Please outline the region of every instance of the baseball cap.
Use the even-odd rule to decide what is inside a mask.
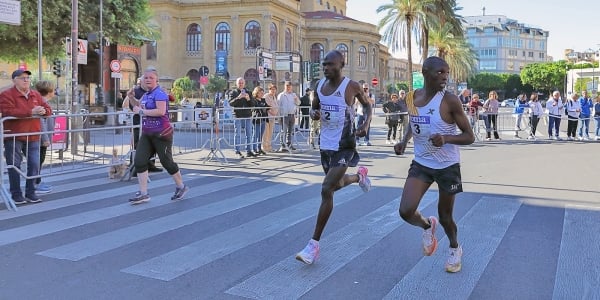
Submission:
[[[33,74],[30,71],[24,70],[19,69],[19,70],[14,71],[12,74],[12,79],[13,79],[25,73],[29,75]]]

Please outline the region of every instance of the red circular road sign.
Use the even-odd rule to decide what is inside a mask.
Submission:
[[[377,78],[373,78],[371,82],[373,86],[376,86],[378,83],[378,79]]]
[[[112,60],[110,63],[110,68],[112,72],[120,72],[121,69],[121,65],[119,60]]]

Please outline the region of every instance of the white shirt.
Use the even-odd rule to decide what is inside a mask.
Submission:
[[[300,103],[299,104],[299,99],[295,93],[293,92],[288,93],[284,91],[285,92],[281,92],[278,96],[278,99],[280,115],[282,116],[286,116],[290,114],[295,114],[297,109],[297,107]]]

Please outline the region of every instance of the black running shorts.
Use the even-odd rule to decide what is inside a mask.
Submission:
[[[413,160],[409,169],[408,178],[413,177],[429,184],[436,182],[440,190],[452,195],[462,192],[462,184],[460,168],[459,162],[443,169],[433,169],[422,165]]]

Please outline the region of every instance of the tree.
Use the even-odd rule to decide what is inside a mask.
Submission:
[[[457,36],[454,35],[454,29],[450,23],[446,23],[438,27],[431,27],[429,42],[432,47],[436,49],[436,55],[445,60],[448,64],[450,69],[450,73],[453,79],[458,82],[462,82],[476,72],[477,57],[476,53],[472,50],[470,45],[466,40],[463,35]]]
[[[546,91],[549,95],[553,90],[563,90],[567,68],[568,67],[564,61],[560,61],[558,62],[536,63],[526,65],[521,72],[521,79],[524,84],[530,84],[534,89]]]
[[[424,21],[428,17],[427,12],[436,11],[435,0],[393,0],[391,4],[384,4],[377,8],[376,13],[386,12],[386,15],[382,18],[378,24],[378,30],[384,29],[382,40],[391,47],[392,53],[402,49],[407,49],[409,86],[412,91],[413,78],[412,75],[412,45],[413,41],[412,34],[413,31],[419,32]]]
[[[207,91],[211,93],[221,92],[225,90],[227,87],[227,80],[222,77],[213,75],[210,75],[208,84],[206,87]]]
[[[124,44],[142,44],[142,38],[156,40],[158,37],[158,30],[149,24],[151,16],[151,11],[147,0],[103,0],[103,35],[113,42]],[[28,61],[37,59],[38,40],[37,11],[37,1],[21,1],[21,26],[7,25],[0,25],[0,59],[10,62],[16,62],[20,60]],[[65,50],[64,39],[71,36],[71,0],[54,0],[52,1],[43,1],[42,27],[43,31],[43,56],[51,59],[65,56]],[[79,0],[79,37],[86,39],[88,34],[99,32],[99,6],[97,0]]]
[[[468,80],[468,84],[474,91],[483,93],[486,95],[493,90],[495,91],[502,90],[504,86],[504,83],[500,75],[492,73],[480,73],[473,76]]]
[[[422,62],[429,56],[429,47],[434,45],[430,42],[431,32],[443,26],[449,26],[449,31],[453,37],[460,38],[464,38],[464,30],[462,24],[464,22],[464,18],[456,13],[457,11],[462,10],[462,7],[457,7],[456,0],[435,0],[434,10],[430,10],[429,6],[425,8],[428,16],[424,21],[420,37],[420,45],[422,52]]]
[[[194,86],[190,78],[188,77],[183,77],[175,80],[171,89],[171,93],[172,92],[174,97],[179,101],[183,100],[183,98],[190,98],[193,96],[194,90],[195,92]]]

